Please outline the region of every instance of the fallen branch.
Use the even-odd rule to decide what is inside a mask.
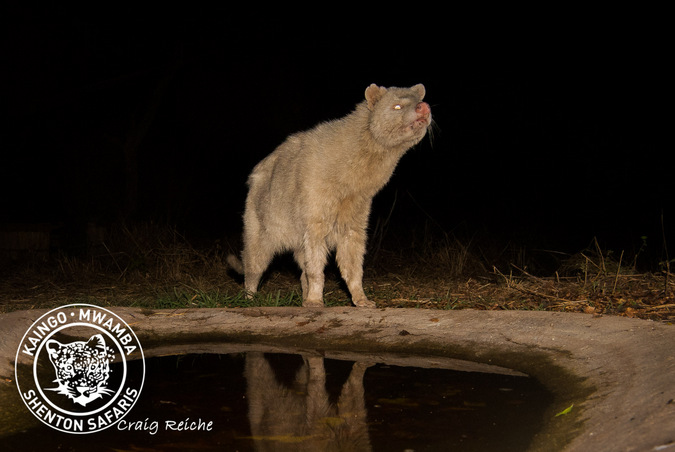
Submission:
[[[589,301],[585,299],[581,300],[570,300],[560,297],[554,295],[550,295],[541,293],[528,289],[520,287],[519,284],[514,284],[512,288],[528,295],[551,299],[556,301],[560,301],[567,304],[572,304],[585,303]]]
[[[653,306],[648,306],[644,309],[647,311],[655,311],[663,309],[668,309],[675,308],[675,304],[663,304],[665,305]]]

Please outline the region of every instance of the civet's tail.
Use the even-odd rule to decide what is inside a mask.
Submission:
[[[244,269],[242,261],[237,256],[233,254],[229,254],[226,259],[227,264],[236,272],[243,275],[244,273]]]

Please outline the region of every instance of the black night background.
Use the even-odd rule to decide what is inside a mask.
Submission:
[[[350,112],[370,83],[402,87],[424,82],[436,125],[433,135],[404,156],[388,186],[375,198],[371,224],[390,215],[388,233],[393,243],[409,243],[424,234],[452,234],[467,241],[484,240],[499,248],[515,244],[528,249],[575,253],[597,240],[602,249],[635,255],[642,246],[639,265],[647,272],[665,260],[666,245],[675,243],[669,143],[661,140],[665,129],[667,58],[657,11],[640,15],[634,12],[544,11],[499,12],[422,10],[390,17],[376,12],[311,12],[291,20],[272,12],[240,13],[227,6],[117,5],[95,8],[14,6],[4,15],[2,104],[5,113],[1,170],[0,224],[55,224],[64,235],[91,223],[109,225],[121,222],[151,221],[175,225],[189,240],[236,240],[240,232],[248,172],[289,134]]]

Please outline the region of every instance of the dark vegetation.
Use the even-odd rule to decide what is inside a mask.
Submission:
[[[403,246],[392,236],[381,236],[385,227],[382,222],[376,222],[367,257],[364,286],[368,295],[381,307],[501,310],[548,310],[586,313],[590,315],[617,315],[667,321],[675,319],[675,281],[670,262],[664,259],[655,271],[641,271],[637,266],[644,249],[633,252],[603,250],[596,238],[585,249],[573,254],[547,250],[532,250],[513,244],[499,247],[475,236],[467,239],[424,231]],[[252,300],[244,299],[241,278],[226,268],[225,255],[240,248],[237,239],[192,243],[175,228],[151,223],[140,223],[98,230],[98,235],[75,255],[56,251],[48,257],[5,261],[0,286],[0,310],[4,312],[20,309],[53,307],[69,303],[88,303],[106,306],[135,306],[155,308],[238,307],[255,306],[300,306],[298,269],[288,255],[277,258],[264,279],[260,293]],[[349,306],[351,301],[332,262],[326,270],[325,302],[327,306]]]

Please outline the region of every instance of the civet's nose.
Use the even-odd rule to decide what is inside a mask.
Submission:
[[[430,112],[430,106],[425,102],[422,102],[418,103],[415,110],[419,116],[425,116],[429,114]]]

